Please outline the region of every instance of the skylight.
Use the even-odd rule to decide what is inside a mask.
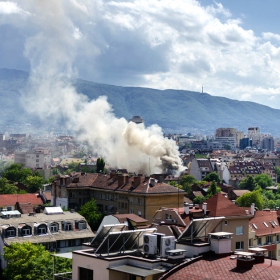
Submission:
[[[268,226],[266,222],[263,222],[263,223],[268,229]]]
[[[254,224],[252,224],[255,229],[257,229],[259,228],[255,225],[257,224],[252,223]]]

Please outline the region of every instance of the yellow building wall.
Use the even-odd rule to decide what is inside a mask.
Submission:
[[[158,211],[161,207],[174,208],[183,207],[184,199],[184,194],[174,194],[170,195],[158,195],[157,196],[151,195],[146,197],[146,216],[145,218],[151,222],[152,222],[153,218],[156,213],[157,209]]]

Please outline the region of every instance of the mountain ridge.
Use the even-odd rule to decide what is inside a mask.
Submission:
[[[223,97],[193,91],[168,89],[163,90],[148,88],[116,86],[78,79],[72,82],[78,92],[87,95],[90,100],[98,98],[98,96],[103,95],[107,96],[109,102],[112,106],[114,112],[117,117],[123,117],[128,120],[134,115],[139,115],[144,118],[146,125],[157,124],[161,126],[165,132],[179,132],[183,133],[192,132],[197,132],[205,134],[214,134],[215,130],[220,127],[234,127],[246,133],[248,127],[257,126],[261,128],[261,132],[266,132],[275,135],[280,135],[280,110],[276,109],[250,101],[240,101]],[[23,109],[19,101],[20,93],[20,89],[24,87],[28,77],[28,73],[22,70],[4,69],[0,69],[0,108],[2,115],[0,122],[0,129],[4,130],[20,120],[24,122],[34,121],[34,116],[29,116]],[[40,125],[38,120],[36,120],[36,126]]]

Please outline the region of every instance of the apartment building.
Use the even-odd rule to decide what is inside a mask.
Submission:
[[[138,176],[126,174],[119,174],[115,173],[107,174],[89,174],[77,173],[66,176],[62,176],[53,182],[52,191],[52,201],[53,205],[64,207],[68,209],[79,209],[85,203],[93,198],[95,199],[97,205],[102,213],[106,215],[118,213],[123,214],[128,213],[137,215],[151,221],[154,214],[161,206],[172,207],[177,207],[183,203],[185,192],[173,186],[167,184],[154,178],[146,177],[140,174]]]
[[[249,221],[250,229],[249,227],[250,233],[249,244],[250,248],[257,247],[263,248],[267,250],[266,255],[275,259],[280,260],[280,236],[279,215],[279,211],[267,210],[269,211],[262,210],[264,211],[256,211],[253,218]]]

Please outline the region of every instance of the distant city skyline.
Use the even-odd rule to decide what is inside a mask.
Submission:
[[[201,92],[203,83],[203,91],[212,95],[227,97],[233,99],[251,101],[280,109],[280,47],[279,49],[280,33],[277,22],[280,5],[279,1],[238,1],[177,0],[149,1],[144,0],[130,1],[93,1],[85,0],[49,1],[43,4],[36,1],[15,1],[0,1],[0,32],[1,40],[0,51],[1,55],[0,68],[30,70],[30,60],[26,56],[26,49],[30,48],[30,37],[40,36],[43,19],[42,9],[47,10],[54,15],[55,25],[66,24],[66,29],[72,36],[72,41],[66,42],[62,53],[70,56],[74,75],[78,77],[96,82],[127,86],[138,86],[162,89],[169,88],[191,90]],[[34,54],[33,59],[39,58]],[[60,21],[60,17],[65,19]]]

